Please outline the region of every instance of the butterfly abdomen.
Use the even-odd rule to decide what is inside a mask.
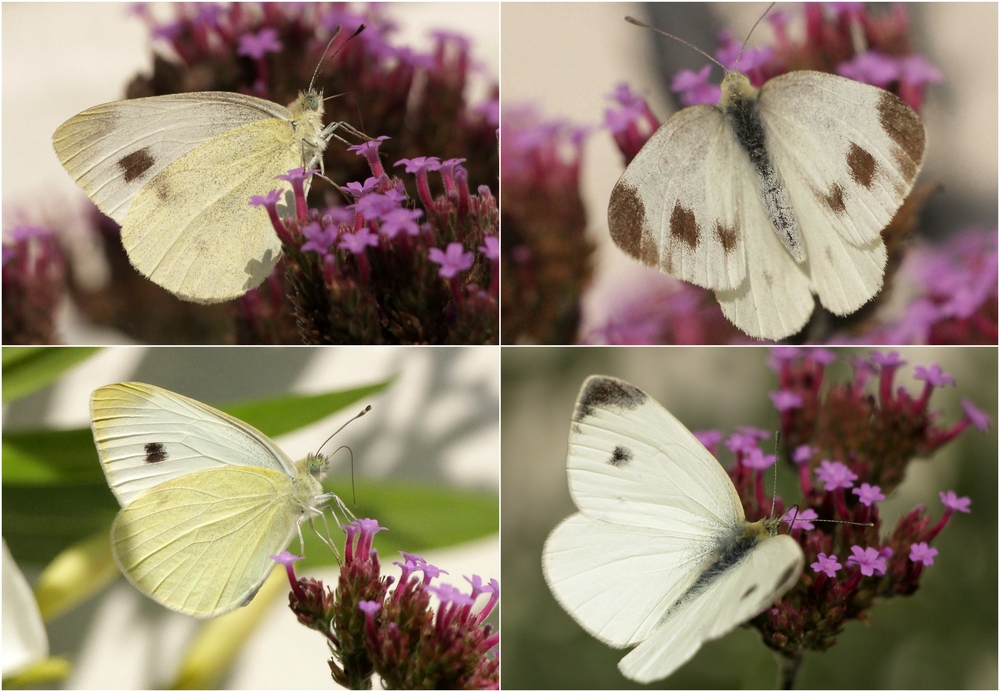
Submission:
[[[728,72],[722,84],[723,94],[720,105],[725,121],[741,147],[748,156],[754,171],[758,187],[768,218],[783,244],[798,263],[805,260],[804,244],[786,187],[778,171],[774,166],[767,145],[767,134],[761,118],[757,92],[743,74]]]

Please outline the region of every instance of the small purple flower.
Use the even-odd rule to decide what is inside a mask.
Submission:
[[[367,219],[380,218],[399,208],[398,203],[393,199],[387,195],[378,193],[371,193],[362,197],[355,202],[354,207],[355,211],[363,216]]]
[[[939,492],[939,496],[942,503],[948,509],[964,513],[971,513],[971,500],[968,496],[959,498],[954,491],[950,490],[946,492]]]
[[[938,553],[938,549],[929,546],[925,541],[911,545],[909,558],[912,562],[921,563],[925,566],[929,566],[934,564],[934,558]]]
[[[894,369],[906,364],[906,363],[897,351],[891,351],[887,354],[877,351],[873,351],[871,355],[871,361],[883,369],[890,368]]]
[[[364,253],[368,247],[378,246],[379,238],[377,234],[371,232],[367,226],[354,233],[344,233],[341,237],[338,247],[347,250],[356,255]]]
[[[401,208],[395,208],[381,215],[380,219],[380,232],[388,238],[393,240],[401,231],[410,236],[415,236],[419,234],[419,226],[417,222],[423,214],[422,210],[413,210]]]
[[[914,369],[914,378],[920,380],[924,380],[930,385],[940,387],[946,385],[955,386],[955,380],[952,376],[943,372],[937,364],[933,363],[926,368],[917,365]]]
[[[799,528],[808,531],[815,530],[815,525],[811,522],[819,517],[817,512],[810,507],[800,511],[796,508],[791,508],[782,516],[782,521],[789,524],[790,529]]]
[[[835,353],[825,348],[810,348],[805,351],[805,359],[823,365],[828,365],[836,361],[837,357]]]
[[[462,593],[459,589],[449,584],[441,584],[437,586],[425,586],[424,590],[432,593],[438,596],[442,603],[454,603],[461,606],[467,605],[472,606],[476,600],[469,595]]]
[[[764,455],[759,448],[753,448],[745,455],[742,461],[743,466],[757,470],[765,470],[774,464],[776,459],[776,455]]]
[[[322,227],[319,222],[314,221],[302,228],[302,233],[309,240],[300,247],[303,252],[312,251],[322,256],[329,254],[329,250],[337,238],[337,226],[330,226]]]
[[[449,243],[445,251],[433,247],[428,250],[428,258],[433,262],[440,265],[439,275],[446,279],[450,279],[460,272],[468,270],[474,262],[474,254],[470,252],[465,252],[460,242]]]
[[[977,408],[969,399],[963,398],[959,401],[969,421],[975,427],[981,432],[985,433],[989,428],[991,421],[990,416]]]
[[[358,607],[367,617],[373,617],[382,607],[380,603],[368,600],[359,600]]]
[[[900,78],[900,69],[897,60],[876,50],[872,49],[838,65],[835,71],[840,75],[861,82],[884,88]]]
[[[673,92],[680,94],[680,99],[683,105],[687,106],[700,105],[714,105],[718,103],[721,97],[721,89],[719,85],[707,82],[713,65],[708,64],[696,73],[689,70],[680,70],[673,78],[670,87]]]
[[[847,559],[847,565],[857,565],[864,576],[872,576],[877,573],[880,576],[884,575],[887,567],[885,559],[880,556],[879,552],[873,548],[862,548],[858,546],[851,546],[852,556]]]
[[[266,28],[255,34],[248,34],[242,35],[239,39],[239,43],[236,54],[250,57],[254,59],[261,59],[268,53],[275,52],[279,52],[283,49],[283,45],[278,39],[276,30],[272,28]]]
[[[744,453],[748,453],[754,450],[758,449],[756,437],[739,433],[734,433],[725,441],[724,445],[732,452],[736,453],[740,452]]]
[[[400,159],[394,164],[394,168],[404,164],[406,173],[417,173],[421,171],[438,171],[441,165],[439,157],[418,157],[411,159]]]
[[[477,249],[489,259],[492,261],[499,261],[499,252],[500,254],[499,239],[495,236],[486,236],[484,239],[484,245],[478,247]]]
[[[813,448],[808,445],[799,445],[794,451],[792,457],[793,461],[798,464],[806,463],[810,461],[814,453]]]
[[[901,79],[915,86],[922,86],[929,83],[939,83],[943,81],[943,76],[941,72],[920,55],[915,54],[897,59]]]
[[[858,496],[861,503],[869,507],[875,502],[885,500],[885,496],[881,492],[880,487],[876,485],[872,486],[867,483],[862,483],[860,487],[853,488],[852,493]]]
[[[344,187],[356,200],[375,191],[377,189],[378,181],[375,177],[368,177],[363,184],[352,182],[347,183]]]
[[[264,206],[275,205],[281,201],[282,193],[279,189],[271,189],[265,196],[255,195],[251,196],[249,204],[251,206]]]
[[[737,432],[760,441],[769,439],[772,435],[771,431],[766,430],[750,426],[737,426]]]
[[[694,431],[693,434],[698,441],[709,450],[713,449],[723,439],[724,435],[721,430],[709,429],[711,430],[698,431]]]
[[[769,396],[776,409],[780,412],[788,411],[797,408],[801,408],[803,404],[803,398],[799,393],[788,390],[777,390],[779,391],[770,392]]]
[[[833,578],[838,570],[842,569],[835,555],[827,556],[823,553],[817,554],[817,562],[811,563],[810,567],[817,573],[824,572],[828,577]]]
[[[840,462],[836,461],[822,460],[819,467],[816,471],[817,480],[825,484],[825,491],[830,492],[838,488],[842,488],[849,489],[857,479],[857,475],[850,470],[847,466]]]

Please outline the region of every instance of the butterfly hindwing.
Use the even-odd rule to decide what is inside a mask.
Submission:
[[[199,617],[216,616],[245,604],[256,593],[274,565],[270,556],[286,548],[294,535],[301,513],[288,499],[293,496],[292,479],[280,472],[260,467],[219,467],[195,471],[162,483],[138,496],[119,513],[112,527],[112,549],[117,562],[129,581],[146,594],[166,607]]]
[[[759,614],[796,583],[801,573],[804,561],[802,550],[792,538],[786,535],[768,537],[757,543],[744,559],[721,573],[715,583],[671,608],[651,636],[620,661],[619,668],[626,677],[644,683],[667,677],[692,657],[704,642],[719,638],[740,624]]]

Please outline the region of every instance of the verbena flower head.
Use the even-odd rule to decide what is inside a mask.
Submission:
[[[772,352],[768,362],[775,371],[780,391],[797,394],[801,405],[786,407],[781,400],[772,402],[780,416],[780,436],[784,457],[798,472],[802,501],[790,509],[782,497],[773,498],[774,513],[782,517],[789,534],[802,546],[807,566],[798,584],[769,609],[750,622],[763,634],[765,644],[792,662],[798,660],[804,650],[822,651],[832,646],[848,620],[865,618],[876,599],[911,594],[917,589],[923,568],[931,566],[938,549],[930,545],[956,513],[971,511],[971,500],[950,490],[939,493],[944,510],[937,521],[921,506],[900,517],[893,528],[884,527],[878,506],[903,480],[907,466],[916,457],[925,457],[974,424],[971,415],[947,425],[940,423],[941,414],[931,408],[926,391],[911,392],[895,384],[896,375],[909,364],[896,352],[876,352],[854,364],[856,368],[882,372],[879,380],[859,386],[855,377],[843,382],[825,381],[830,357],[814,358],[809,350],[786,349]],[[732,434],[726,444],[737,459],[728,469],[750,522],[769,515],[773,508],[757,445],[759,437],[745,431]],[[919,363],[912,366],[930,389],[959,384],[934,364]]]
[[[466,578],[472,593],[446,583],[430,583],[446,573],[415,554],[403,553],[404,562],[394,562],[403,572],[398,580],[381,575],[378,554],[373,545],[375,534],[386,529],[372,519],[359,519],[344,527],[347,537],[337,588],[333,591],[312,578],[295,579],[291,566],[295,558],[285,553],[273,557],[286,566],[292,586],[289,601],[300,622],[326,636],[333,656],[328,662],[335,682],[350,689],[371,689],[373,674],[377,674],[387,689],[499,689],[498,633],[484,621],[499,601],[499,584],[492,578],[486,585],[478,575]],[[475,608],[482,595],[489,595],[480,609]],[[439,600],[436,609],[432,606],[432,596]]]
[[[60,340],[56,332],[56,311],[66,296],[66,262],[61,245],[51,229],[39,226],[19,225],[5,231],[2,244],[3,268],[3,343],[7,345],[33,345],[58,343]]]
[[[501,327],[504,343],[571,343],[575,341],[579,322],[579,300],[590,279],[592,245],[585,237],[586,217],[579,191],[579,175],[587,129],[561,120],[546,120],[532,107],[512,108],[505,106],[501,127],[503,216],[503,234],[501,238],[501,286],[504,308]]]

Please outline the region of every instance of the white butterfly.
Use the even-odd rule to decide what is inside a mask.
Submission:
[[[680,422],[644,392],[620,380],[594,375],[585,381],[578,397],[570,431],[567,469],[570,492],[580,512],[564,520],[549,536],[544,546],[542,563],[546,581],[559,603],[586,631],[612,647],[639,645],[619,662],[619,669],[629,679],[646,683],[668,676],[693,656],[703,642],[718,638],[764,610],[795,584],[803,568],[804,554],[794,539],[777,533],[780,518],[747,523],[737,492],[722,466]]]
[[[134,99],[95,106],[64,122],[53,134],[53,145],[62,165],[104,213],[120,224],[122,243],[133,265],[144,276],[183,299],[207,304],[232,299],[261,284],[281,256],[281,244],[264,209],[248,206],[252,195],[263,195],[282,184],[275,177],[297,167],[310,169],[322,161],[322,154],[337,129],[353,130],[345,122],[323,126],[323,93],[311,87],[287,107],[245,94],[222,92],[197,92]]]
[[[95,389],[91,399],[92,427],[99,457],[109,485],[122,507],[112,526],[112,549],[117,564],[131,583],[148,596],[171,609],[199,617],[214,617],[250,602],[274,566],[270,556],[287,548],[302,522],[320,515],[324,504],[336,496],[324,492],[321,483],[328,467],[327,458],[311,455],[295,463],[266,436],[249,425],[207,405],[163,389],[142,383],[119,383]]]
[[[850,315],[880,291],[888,255],[880,233],[905,200],[922,165],[927,135],[918,115],[897,96],[876,87],[822,72],[796,71],[772,78],[757,91],[743,73],[726,71],[719,106],[697,105],[676,113],[655,132],[625,170],[612,191],[607,217],[614,242],[630,256],[676,277],[714,291],[727,319],[755,338],[780,339],[801,331],[813,310],[815,293],[824,307],[836,315]]]

